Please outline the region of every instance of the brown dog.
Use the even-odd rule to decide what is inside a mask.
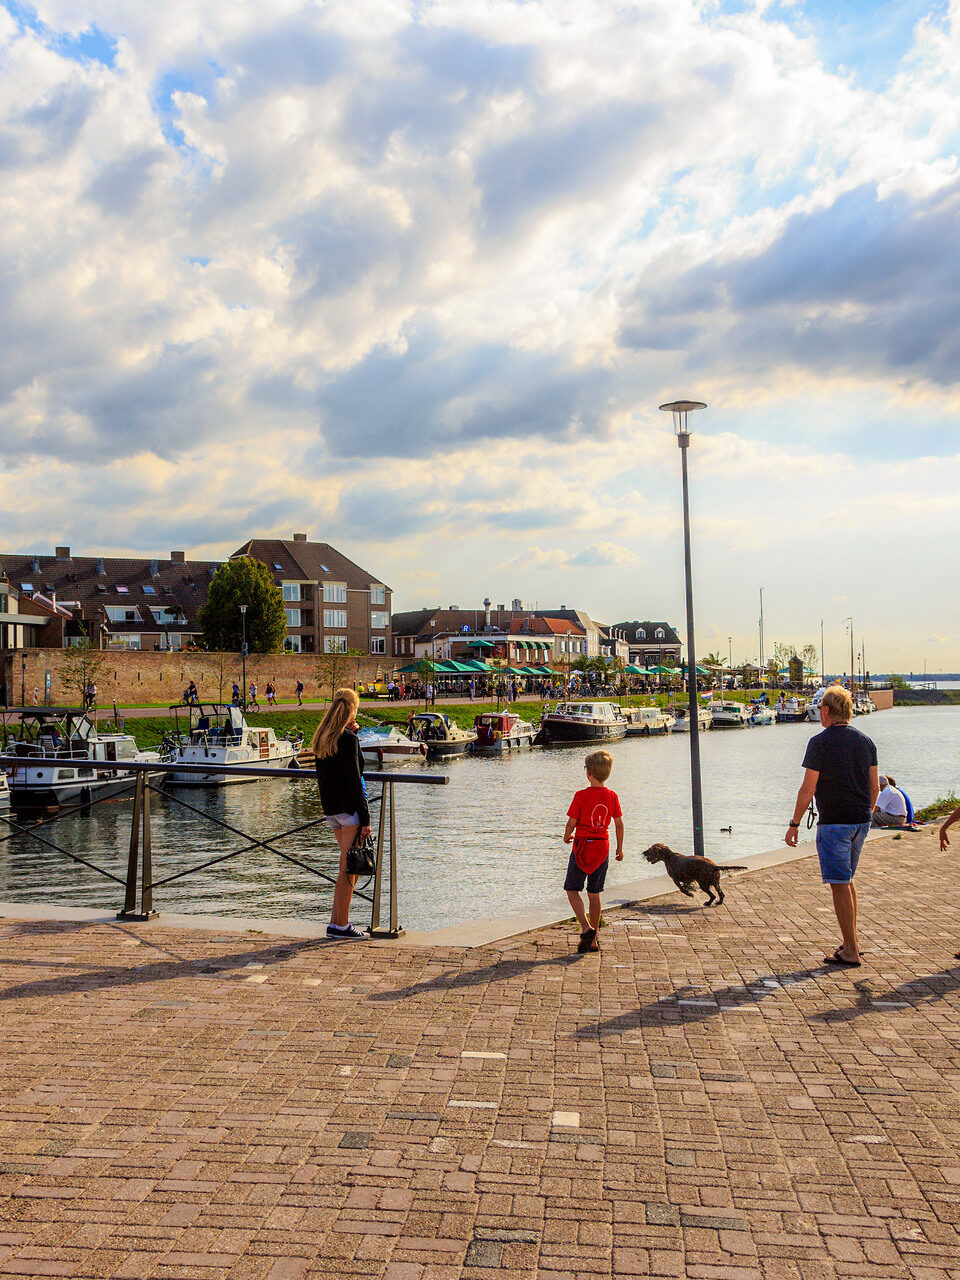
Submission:
[[[663,862],[671,879],[685,896],[693,896],[691,887],[694,882],[708,895],[706,906],[719,905],[724,901],[724,894],[720,886],[720,874],[724,872],[746,870],[746,866],[719,865],[705,857],[679,855],[664,844],[656,843],[645,850],[642,856],[651,864]],[[714,898],[714,889],[719,897]]]

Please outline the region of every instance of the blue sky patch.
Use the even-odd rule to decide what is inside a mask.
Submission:
[[[111,69],[115,66],[117,47],[116,41],[92,25],[78,35],[54,32],[41,21],[33,8],[19,3],[15,0],[2,0],[3,5],[22,29],[34,31],[58,54],[78,62],[95,61]]]

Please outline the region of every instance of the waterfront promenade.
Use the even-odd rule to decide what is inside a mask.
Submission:
[[[836,944],[834,914],[811,857],[729,880],[724,908],[705,912],[677,894],[612,913],[600,956],[571,956],[572,930],[555,927],[476,949],[362,943],[336,946],[253,933],[208,932],[113,922],[67,925],[1,920],[0,1275],[288,1280],[332,1276],[425,1280],[655,1276],[721,1280],[824,1280],[845,1276],[947,1280],[960,1276],[960,966],[960,876],[931,831],[869,843],[858,874],[865,962],[860,970],[827,970],[819,961]]]

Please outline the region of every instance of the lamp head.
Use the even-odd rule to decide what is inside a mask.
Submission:
[[[239,607],[241,614],[244,615],[246,614],[248,608],[248,604],[240,604]]]
[[[659,405],[660,411],[672,413],[674,430],[680,442],[685,444],[685,438],[689,436],[687,422],[688,412],[707,408],[706,403],[689,400],[679,400]]]

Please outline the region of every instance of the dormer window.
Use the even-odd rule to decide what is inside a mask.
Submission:
[[[661,640],[665,639],[665,633],[662,627],[656,630],[655,637],[656,639]]]

